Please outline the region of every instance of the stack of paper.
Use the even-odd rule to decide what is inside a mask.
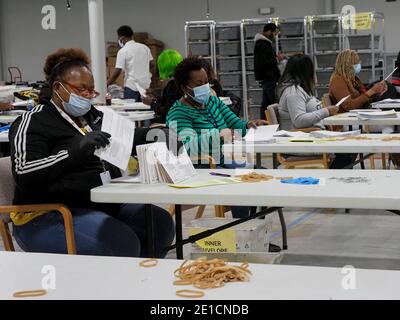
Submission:
[[[279,126],[280,125],[270,125],[266,126],[262,126],[255,128],[257,129],[251,128],[247,131],[247,135],[243,138],[246,143],[273,143],[277,140],[273,138],[273,137],[277,130]]]
[[[156,143],[146,144],[137,146],[137,154],[139,162],[139,169],[142,183],[154,184],[155,183],[179,183],[197,174],[194,168],[191,160],[184,148],[180,155],[176,156],[170,151],[169,151],[165,142],[158,142]]]
[[[372,112],[379,112],[383,110],[377,109],[353,109],[349,111],[352,113],[356,113],[365,112],[371,113]]]
[[[389,111],[370,112],[358,112],[358,117],[363,120],[364,119],[373,119],[392,118],[396,118],[397,116],[397,112],[396,114],[395,110],[387,110]]]
[[[331,138],[338,137],[355,136],[360,135],[361,131],[360,130],[348,131],[344,132],[340,132],[324,130],[320,130],[318,131],[314,131],[310,133],[311,138],[312,137],[319,138]]]
[[[279,131],[278,131],[272,136],[277,137],[309,137],[309,133],[304,132],[300,131],[291,131],[281,130]]]
[[[396,108],[400,108],[400,99],[386,99],[381,101],[380,101],[373,103],[372,102],[372,107],[375,108],[381,108],[385,109]]]

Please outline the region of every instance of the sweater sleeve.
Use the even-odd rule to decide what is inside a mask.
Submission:
[[[331,81],[329,87],[329,93],[334,103],[339,102],[343,98],[349,95],[352,95],[344,79],[338,76],[334,76]],[[349,111],[353,109],[363,108],[365,104],[369,102],[369,98],[364,94],[359,95],[361,96],[355,97],[351,96],[345,101],[340,105],[341,109],[345,111]]]
[[[247,122],[242,120],[236,115],[232,112],[230,108],[223,103],[224,102],[219,99],[217,99],[218,107],[222,116],[223,117],[228,128],[233,129],[241,130],[242,136],[246,135],[247,129]]]
[[[329,111],[325,108],[320,108],[312,112],[308,112],[306,107],[307,103],[305,96],[297,90],[294,92],[289,92],[286,98],[287,107],[292,123],[295,128],[302,128],[313,127],[316,123],[325,118],[329,116]],[[319,100],[315,100],[316,105]],[[317,108],[317,104],[315,107]]]
[[[176,131],[180,140],[181,140],[190,156],[196,156],[199,154],[209,154],[214,145],[219,145],[220,137],[219,130],[215,128],[209,129],[202,129],[200,135],[197,132],[193,126],[193,123],[190,115],[182,110],[183,107],[179,105],[174,105],[170,110],[167,116],[167,121],[166,123],[168,127]]]

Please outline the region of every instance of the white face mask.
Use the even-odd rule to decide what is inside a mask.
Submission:
[[[125,44],[123,43],[121,39],[119,39],[118,42],[119,47],[122,48],[123,48]]]

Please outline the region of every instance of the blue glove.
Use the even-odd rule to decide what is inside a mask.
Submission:
[[[7,131],[10,129],[11,125],[6,125],[2,127],[0,127],[0,132]]]
[[[300,177],[298,178],[281,180],[281,183],[289,184],[293,184],[310,185],[314,185],[319,184],[319,182],[320,180],[315,178],[309,177]]]

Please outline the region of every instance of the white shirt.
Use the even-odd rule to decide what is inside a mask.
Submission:
[[[143,89],[147,89],[150,87],[152,74],[150,72],[149,64],[153,59],[150,49],[145,45],[131,40],[126,43],[125,46],[118,51],[115,68],[124,70],[125,74],[125,81],[124,85],[129,88],[135,91],[139,91],[138,85]]]

